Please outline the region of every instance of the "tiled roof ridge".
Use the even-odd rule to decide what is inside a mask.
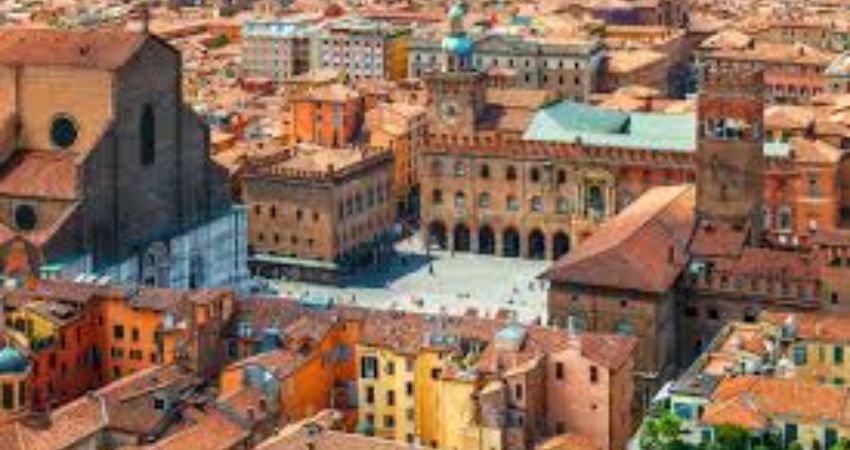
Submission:
[[[589,257],[606,256],[612,252],[616,253],[617,258],[625,262],[630,266],[634,266],[632,257],[619,249],[621,245],[634,239],[647,227],[652,224],[658,224],[663,226],[663,222],[656,220],[672,207],[682,197],[690,194],[693,187],[689,184],[682,185],[668,186],[653,188],[657,192],[666,191],[681,190],[675,195],[673,195],[656,208],[653,214],[648,214],[642,218],[641,222],[632,228],[632,232],[618,240],[610,242],[597,252],[582,256],[578,261],[580,261]],[[609,227],[614,226],[609,222]],[[664,231],[668,231],[666,227]],[[693,232],[689,235],[693,236]]]

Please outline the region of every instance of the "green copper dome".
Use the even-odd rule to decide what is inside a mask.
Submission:
[[[442,42],[442,48],[446,51],[458,56],[469,56],[473,50],[473,41],[468,37],[464,35],[459,36],[450,36],[445,38]]]
[[[0,374],[4,374],[21,373],[27,370],[29,363],[24,355],[20,352],[12,347],[6,346],[0,350]]]

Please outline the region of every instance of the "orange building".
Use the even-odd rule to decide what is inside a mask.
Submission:
[[[311,417],[324,409],[331,408],[342,411],[347,424],[352,428],[357,418],[356,398],[352,396],[356,391],[357,372],[354,348],[360,334],[360,324],[353,321],[342,321],[331,315],[321,316],[303,316],[283,330],[281,334],[270,328],[262,331],[266,343],[276,348],[239,361],[225,368],[221,376],[220,384],[222,396],[228,396],[246,387],[257,389],[265,393],[275,393],[279,398],[280,418],[282,424]],[[275,340],[280,335],[285,336],[285,340]],[[248,337],[242,328],[243,339]]]
[[[103,297],[100,310],[99,326],[103,333],[101,345],[103,352],[105,379],[113,380],[157,364],[168,364],[179,360],[190,367],[199,375],[210,378],[217,374],[225,358],[217,338],[231,315],[235,298],[233,292],[208,290],[196,291],[181,291],[161,289],[143,289],[135,292],[118,292]]]
[[[341,147],[351,142],[360,128],[363,115],[363,101],[358,92],[342,84],[321,86],[298,95],[292,100],[292,127],[291,134],[297,142],[310,142],[329,147]]]
[[[5,317],[9,338],[27,353],[31,361],[30,390],[31,408],[40,410],[48,406],[67,402],[103,384],[100,365],[98,314],[95,296],[96,289],[89,286],[64,283],[45,282],[31,288],[8,293],[3,300],[9,310]]]

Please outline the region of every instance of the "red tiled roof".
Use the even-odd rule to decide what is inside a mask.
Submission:
[[[714,259],[714,270],[719,273],[733,275],[759,276],[784,280],[814,280],[819,278],[822,262],[820,256],[796,251],[789,251],[757,247],[745,247],[738,258],[720,258]]]
[[[418,445],[404,442],[343,432],[331,429],[328,423],[323,423],[331,420],[326,417],[329,412],[325,411],[316,416],[316,418],[306,420],[287,426],[276,435],[258,445],[257,450],[397,450],[418,450],[423,448]]]
[[[72,154],[52,151],[38,150],[23,150],[17,152],[0,170],[0,194],[8,197],[43,198],[62,200],[73,200],[78,198],[80,189],[78,175],[78,170]]]
[[[721,256],[725,257],[730,256],[736,256],[741,254],[748,234],[748,230],[738,230],[729,225],[722,222],[716,222],[702,221],[697,228],[689,247],[689,252],[692,256],[699,257]]]
[[[250,432],[228,418],[226,414],[214,407],[209,407],[203,410],[193,407],[189,407],[182,412],[184,421],[188,422],[180,432],[147,446],[141,447],[147,450],[229,450],[235,448],[240,448],[239,444],[246,442],[251,436]]]
[[[50,414],[50,424],[49,428],[29,427],[20,422],[12,424],[0,431],[0,440],[3,444],[3,448],[26,450],[55,450],[71,448],[90,438],[105,427],[107,419],[101,403],[98,399],[86,396],[78,399],[56,410]]]
[[[618,215],[610,219],[575,250],[557,262],[543,275],[551,280],[594,286],[614,286],[646,292],[666,292],[678,277],[686,262],[684,255],[694,227],[695,190],[691,185],[653,188]],[[673,260],[669,260],[669,248],[674,250]]]
[[[828,422],[838,424],[848,424],[847,388],[823,385],[795,379],[755,376],[742,376],[724,379],[717,387],[701,419],[705,423],[710,425],[729,424],[739,425],[752,429],[763,429],[773,417],[794,417],[796,422],[803,424]]]
[[[149,37],[145,34],[103,29],[99,30],[77,31],[17,28],[0,32],[0,65],[11,65],[20,66],[31,65],[54,66],[71,66],[105,70],[115,70],[123,66],[135,53]]]

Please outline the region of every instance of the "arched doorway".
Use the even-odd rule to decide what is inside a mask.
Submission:
[[[454,229],[453,235],[454,241],[454,245],[453,250],[461,252],[467,252],[471,250],[470,229],[464,224],[457,224]]]
[[[542,231],[535,229],[529,234],[528,241],[528,252],[529,258],[534,259],[541,260],[546,258],[546,239]]]
[[[430,247],[436,245],[439,249],[444,250],[447,248],[446,231],[445,225],[442,222],[436,221],[429,224],[428,235],[428,241],[427,245]]]
[[[503,256],[508,257],[520,257],[520,237],[518,232],[515,228],[509,227],[503,231]]]
[[[495,235],[493,229],[489,225],[485,225],[480,227],[478,233],[478,253],[491,255],[495,253]]]
[[[554,234],[553,239],[553,258],[557,260],[569,252],[571,245],[569,235],[568,235],[562,231],[559,231]]]

